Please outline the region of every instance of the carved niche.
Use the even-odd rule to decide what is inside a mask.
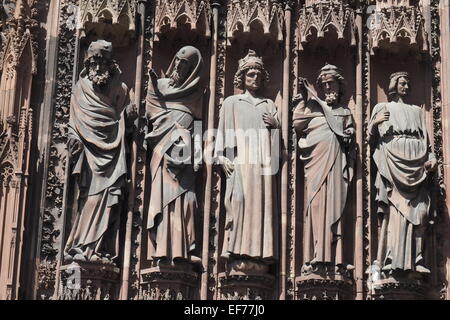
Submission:
[[[36,0],[23,1],[17,2],[14,7],[7,7],[6,10],[12,10],[15,8],[15,13],[6,20],[2,21],[2,27],[4,27],[2,34],[2,50],[0,53],[0,72],[6,69],[11,71],[11,68],[17,68],[24,53],[25,48],[29,44],[28,49],[31,49],[31,68],[32,74],[36,74],[36,55],[37,45],[34,40],[33,31],[38,27],[38,23],[35,18],[37,14],[37,9],[35,8]],[[9,11],[9,15],[11,15],[11,11]]]
[[[117,46],[125,46],[129,44],[129,40],[133,37],[136,28],[135,24],[136,10],[136,0],[80,0],[80,8],[77,27],[80,31],[80,38],[87,37],[92,34],[97,38],[102,38],[112,42]]]
[[[3,31],[2,40],[2,49],[0,57],[0,103],[2,107],[0,111],[0,251],[5,253],[0,257],[0,299],[18,299],[21,254],[23,250],[23,238],[25,214],[27,204],[30,155],[33,126],[33,109],[30,104],[32,78],[36,71],[36,44],[33,34],[39,23],[35,19],[38,11],[34,8],[36,0],[24,0],[7,7],[8,11],[4,11],[3,22],[6,27]],[[4,3],[2,9],[6,8]]]
[[[283,1],[275,0],[252,0],[248,1],[240,0],[233,0],[228,3],[227,26],[227,36],[228,44],[230,45],[235,36],[240,33],[248,34],[253,27],[262,28],[265,35],[274,34],[277,40],[281,42],[284,39],[283,34],[284,16],[283,7]]]
[[[306,0],[305,5],[299,8],[298,23],[297,21],[298,28],[299,50],[303,50],[303,45],[309,41],[309,37],[316,33],[318,39],[324,38],[326,33],[328,33],[333,30],[337,33],[338,39],[349,39],[351,47],[356,45],[355,10],[351,7],[352,1],[350,0],[339,1],[335,0]]]
[[[189,26],[191,30],[203,32],[205,37],[209,38],[211,35],[210,23],[211,19],[211,9],[209,0],[185,0],[181,1],[177,0],[158,0],[156,5],[155,20],[155,40],[159,41],[161,35],[169,30],[177,28],[179,24],[183,24]]]
[[[427,33],[424,24],[424,18],[420,8],[416,0],[405,0],[397,1],[391,0],[389,1],[377,0],[375,10],[369,18],[368,23],[370,34],[369,38],[371,54],[374,54],[374,50],[381,47],[381,42],[386,42],[390,45],[398,42],[403,39],[409,40],[409,46],[418,46],[422,52],[428,51]]]

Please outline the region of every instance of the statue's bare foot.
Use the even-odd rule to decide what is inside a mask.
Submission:
[[[94,254],[90,259],[90,261],[95,262],[102,262],[102,258],[96,254]]]
[[[421,265],[417,265],[416,267],[416,271],[420,273],[424,273],[429,274],[432,272],[429,269]]]
[[[73,257],[73,261],[87,261],[86,257],[82,254],[78,253]]]
[[[202,262],[201,258],[197,256],[193,255],[190,257],[190,261],[195,264],[201,264]]]

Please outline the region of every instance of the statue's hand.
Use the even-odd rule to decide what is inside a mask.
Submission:
[[[292,105],[294,108],[298,106],[298,104],[302,102],[303,100],[304,102],[304,99],[303,94],[299,94],[295,95],[292,99]]]
[[[234,171],[235,167],[234,168],[234,163],[229,160],[228,158],[224,157],[220,157],[220,162],[221,164],[227,179],[230,178]]]
[[[83,149],[83,145],[81,141],[75,138],[69,138],[68,144],[68,148],[69,158],[72,162],[76,161],[76,160]]]
[[[382,111],[378,113],[374,120],[374,124],[377,125],[378,125],[384,122],[389,120],[390,116],[390,112],[388,111]]]
[[[350,127],[352,128],[347,128],[345,131],[344,129],[344,133],[349,136],[354,136],[356,132],[354,128]]]
[[[132,121],[133,121],[138,118],[138,113],[136,105],[133,102],[132,105],[131,103],[127,109],[127,115],[129,120]]]
[[[437,168],[437,160],[434,158],[433,158],[429,160],[424,164],[425,170],[427,170],[429,172],[435,172]]]
[[[346,136],[348,137],[344,137],[343,140],[345,144],[351,144],[353,142],[355,134],[355,129],[353,128],[346,128],[348,129],[344,130],[344,134],[348,135]]]
[[[150,79],[155,87],[157,86],[157,82],[159,78],[158,77],[154,69],[151,69],[149,72]]]
[[[278,127],[278,123],[276,119],[271,115],[268,113],[264,113],[262,117],[263,117],[263,120],[266,125],[267,128],[269,129],[273,129]]]

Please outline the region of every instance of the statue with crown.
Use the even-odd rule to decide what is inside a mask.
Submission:
[[[264,86],[270,79],[261,57],[257,56],[255,51],[249,50],[247,56],[240,60],[234,79],[234,85],[244,93],[226,98],[220,111],[220,116],[214,154],[217,161],[222,167],[226,178],[226,186],[224,203],[226,211],[225,234],[222,250],[221,257],[227,260],[228,270],[263,273],[267,271],[268,265],[274,262],[278,255],[277,250],[278,206],[276,202],[276,176],[280,159],[278,150],[280,145],[279,134],[280,123],[277,108],[272,100],[264,97]]]
[[[320,70],[316,83],[317,91],[304,79],[300,80],[302,93],[294,97],[293,106],[293,124],[300,138],[299,142],[300,158],[304,163],[305,181],[304,242],[302,276],[308,276],[314,274],[334,275],[339,274],[350,278],[354,266],[345,260],[343,237],[344,231],[343,218],[345,211],[349,187],[352,180],[356,153],[354,141],[355,132],[351,112],[344,102],[345,88],[344,78],[340,69],[333,65],[327,64]]]
[[[370,141],[373,152],[373,159],[377,169],[375,184],[377,190],[376,199],[377,209],[381,222],[381,227],[378,245],[377,259],[372,266],[373,273],[372,278],[378,279],[383,278],[399,279],[412,278],[421,278],[431,272],[427,265],[426,253],[426,235],[430,225],[434,220],[434,211],[431,200],[432,180],[437,167],[437,162],[431,147],[427,132],[424,108],[409,103],[409,95],[411,88],[409,75],[405,72],[398,72],[390,75],[390,82],[388,91],[389,101],[377,104],[374,108],[369,126]]]

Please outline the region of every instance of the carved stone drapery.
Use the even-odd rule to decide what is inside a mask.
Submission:
[[[276,0],[253,0],[249,1],[239,0],[233,0],[228,3],[227,26],[227,37],[229,43],[239,32],[250,33],[251,27],[256,26],[262,27],[264,34],[268,34],[273,33],[278,41],[282,41],[284,39],[283,35],[284,15],[282,1]]]
[[[209,0],[185,0],[181,1],[171,0],[158,0],[156,5],[155,22],[155,40],[158,41],[161,35],[168,30],[177,28],[177,23],[183,23],[189,25],[192,30],[204,30],[204,36],[208,38],[211,36],[210,22],[211,18],[211,9]]]
[[[136,5],[137,1],[133,0],[81,0],[77,27],[81,32],[80,36],[82,38],[92,32],[98,37],[113,41],[114,39],[114,43],[119,46],[128,44],[128,40],[132,37],[136,28],[135,24],[136,10]]]
[[[363,142],[367,137],[367,124],[372,108],[383,94],[378,88],[377,75],[389,71],[392,65],[383,65],[383,61],[403,64],[412,71],[410,56],[414,52],[422,50],[427,45],[424,30],[429,33],[429,55],[422,53],[425,60],[431,57],[431,64],[424,67],[426,72],[418,71],[420,78],[433,83],[424,87],[425,102],[429,124],[433,129],[434,142],[433,147],[438,160],[441,174],[436,179],[435,197],[439,198],[438,209],[441,219],[436,221],[433,257],[435,261],[431,270],[431,277],[421,284],[413,281],[404,283],[387,279],[373,284],[370,275],[361,278],[359,272],[355,272],[355,283],[333,279],[328,280],[300,277],[303,231],[302,181],[299,177],[304,169],[300,162],[296,163],[298,154],[294,152],[290,158],[288,200],[288,251],[287,259],[288,269],[287,290],[279,289],[279,283],[268,278],[245,275],[224,276],[224,265],[219,258],[221,245],[223,241],[223,207],[225,188],[218,166],[212,168],[211,209],[204,212],[210,216],[209,231],[210,235],[205,244],[208,263],[203,271],[208,277],[185,287],[190,293],[186,294],[176,286],[181,282],[188,283],[194,278],[158,272],[149,275],[141,255],[146,243],[140,231],[145,223],[143,215],[150,190],[146,187],[148,158],[152,151],[140,147],[146,133],[145,125],[140,125],[138,155],[130,162],[136,166],[136,191],[130,207],[134,206],[132,224],[130,277],[128,299],[181,299],[193,294],[196,299],[200,289],[206,282],[208,299],[264,299],[266,293],[274,294],[274,298],[281,297],[280,293],[286,292],[286,299],[426,299],[437,299],[441,288],[441,299],[447,299],[446,248],[449,237],[446,226],[442,221],[446,216],[443,173],[448,169],[443,154],[445,147],[445,126],[447,119],[445,112],[446,100],[440,95],[445,83],[444,53],[440,58],[441,52],[447,51],[448,31],[444,27],[449,25],[448,20],[437,8],[439,4],[448,1],[436,0],[423,1],[415,0],[354,1],[304,0],[295,2],[293,34],[298,42],[292,46],[291,56],[298,60],[290,63],[292,84],[299,77],[310,77],[313,64],[326,61],[339,63],[342,58],[327,45],[334,43],[340,48],[349,49],[356,54],[348,64],[347,74],[352,76],[356,62],[362,60],[363,86],[362,122]],[[22,196],[19,192],[27,183],[16,173],[21,156],[20,137],[25,137],[24,146],[31,142],[27,135],[35,131],[33,138],[36,145],[31,157],[31,164],[40,171],[39,176],[31,176],[34,190],[43,189],[39,204],[30,198],[26,203],[25,217],[39,217],[34,224],[26,224],[25,252],[15,256],[23,258],[18,263],[20,274],[20,291],[17,296],[11,286],[6,292],[5,298],[50,298],[54,291],[54,284],[66,280],[66,274],[56,272],[63,220],[62,207],[64,184],[67,123],[73,71],[78,70],[74,53],[77,41],[75,37],[77,26],[81,26],[79,18],[82,14],[83,8],[78,9],[79,0],[37,1],[40,13],[35,18],[45,30],[37,29],[29,35],[24,31],[24,37],[17,37],[16,47],[24,46],[15,52],[11,52],[15,45],[9,39],[20,26],[5,22],[12,19],[20,1],[4,0],[0,6],[0,30],[2,53],[0,75],[4,75],[9,87],[13,88],[12,80],[18,77],[23,69],[31,70],[31,61],[37,73],[36,81],[32,81],[32,95],[22,90],[24,97],[31,97],[31,106],[40,108],[33,111],[36,128],[48,124],[48,129],[39,129],[39,136],[35,129],[29,129],[26,114],[31,121],[31,108],[26,112],[21,103],[10,104],[14,112],[5,111],[6,107],[0,108],[3,125],[0,130],[0,239],[2,235],[2,200],[6,203],[21,202]],[[262,47],[257,46],[275,67],[283,60],[283,56],[275,56],[263,46],[269,42],[279,48],[275,33],[276,26],[282,28],[285,21],[273,21],[265,35],[263,23],[255,17],[268,8],[266,3],[278,3],[263,0],[250,2],[260,4],[260,8],[240,1],[227,0],[219,1],[181,0],[149,1],[145,3],[148,10],[144,16],[146,23],[144,42],[145,49],[142,87],[146,89],[146,76],[154,61],[164,61],[160,50],[153,50],[153,41],[159,41],[155,48],[178,45],[173,40],[189,31],[190,39],[206,39],[199,47],[203,52],[210,52],[213,41],[212,17],[208,17],[209,4],[218,3],[218,45],[216,49],[217,61],[217,82],[207,87],[213,90],[215,114],[214,127],[217,127],[217,117],[225,95],[230,94],[230,72],[236,64],[235,57],[241,46],[251,46],[244,41],[251,38]],[[363,197],[363,210],[357,209],[358,216],[362,211],[364,227],[357,237],[363,237],[363,250],[356,249],[348,254],[351,260],[353,252],[357,261],[364,260],[363,271],[368,270],[376,254],[378,222],[374,212],[374,176],[369,145],[362,144],[362,190],[359,185],[356,192]],[[86,279],[79,292],[63,291],[59,298],[70,299],[119,299],[118,295],[108,293],[108,279],[99,287],[90,279]],[[82,38],[84,28],[86,37],[105,37],[107,33],[96,33],[104,28],[111,28],[108,21],[121,28],[120,21],[109,20],[108,14],[96,20],[85,21],[85,25],[79,29]],[[302,25],[296,24],[302,11],[310,7],[319,7],[321,3],[323,8],[335,5],[335,20],[323,13],[323,20],[304,20]],[[120,48],[120,54],[129,65],[124,68],[129,76],[127,80],[132,87],[136,48],[132,42],[126,42],[132,46]],[[237,16],[228,9],[234,7],[250,8],[247,29],[248,34],[244,34],[244,24],[234,21],[233,33],[229,33],[231,20],[248,14],[236,8]],[[340,7],[347,4],[350,11],[354,9],[355,22],[346,19],[342,30],[333,25],[343,26],[339,19]],[[20,242],[19,229],[9,228],[9,233],[3,241],[9,247],[11,242],[16,243]],[[358,31],[361,21],[362,37],[356,36],[357,43],[361,40],[358,56],[355,48],[351,48],[352,28]],[[28,57],[36,57],[33,47],[33,35],[39,40],[38,63]],[[418,18],[412,19],[409,10],[421,14],[420,30],[413,24]],[[289,137],[290,150],[296,151],[296,134],[292,132]],[[0,259],[11,261],[9,251],[0,248]],[[113,1],[91,0],[98,8]],[[36,279],[26,276],[29,268],[36,269]],[[36,265],[27,253],[32,250],[37,254]],[[1,11],[4,4],[11,4],[12,11]],[[294,85],[290,88],[289,98],[298,92]],[[277,274],[280,263],[271,268],[271,274]],[[318,38],[318,32],[314,25],[323,31],[323,39]],[[126,27],[126,34],[132,38],[134,31]],[[301,43],[301,31],[305,31],[306,41]],[[347,237],[351,243],[354,239],[351,229]],[[11,193],[4,201],[2,190]],[[379,57],[370,57],[371,48]],[[344,37],[336,41],[340,29]],[[80,52],[84,52],[84,39],[81,43]],[[41,97],[50,102],[41,105]],[[385,13],[370,17],[371,12]],[[318,50],[309,55],[316,44]],[[373,40],[379,35],[377,47]],[[354,116],[359,117],[359,105]],[[419,2],[430,6],[418,7]],[[351,196],[350,203],[355,203],[355,197]],[[377,25],[382,22],[386,24],[377,29]],[[299,28],[306,28],[309,22],[309,32]],[[114,1],[125,4],[132,1]],[[227,40],[233,46],[227,49]],[[399,53],[405,60],[395,57]],[[282,8],[286,2],[279,0]],[[203,192],[203,183],[198,183]],[[168,280],[164,285],[160,279]],[[122,279],[122,290],[126,282]],[[135,0],[136,5],[144,2]],[[155,9],[162,15],[156,16]],[[3,284],[0,280],[0,287],[3,291]],[[304,46],[305,52],[298,51]],[[45,82],[46,90],[41,90]],[[141,98],[146,96],[144,89]],[[48,43],[42,38],[47,36]],[[171,5],[175,11],[169,11]],[[384,34],[378,33],[384,28]],[[407,33],[412,27],[413,33]],[[279,87],[277,82],[272,87]],[[42,110],[49,110],[45,115]],[[25,10],[29,1],[24,4]],[[124,7],[123,13],[129,9]],[[306,59],[311,57],[311,63]]]
[[[372,54],[374,53],[374,49],[380,48],[380,42],[385,41],[391,44],[398,42],[401,38],[409,40],[409,45],[418,45],[420,50],[424,52],[428,50],[427,34],[425,30],[424,22],[424,18],[420,9],[416,6],[388,6],[385,4],[381,5],[379,0],[375,12],[370,16],[368,20],[370,32],[370,49]]]
[[[324,37],[327,32],[334,30],[337,34],[339,39],[349,38],[351,46],[355,46],[356,42],[355,33],[356,33],[355,18],[355,12],[349,4],[349,1],[320,0],[322,1],[307,1],[304,7],[300,8],[298,23],[298,40],[299,50],[303,49],[303,45],[308,42],[308,38],[315,31],[319,39]]]

